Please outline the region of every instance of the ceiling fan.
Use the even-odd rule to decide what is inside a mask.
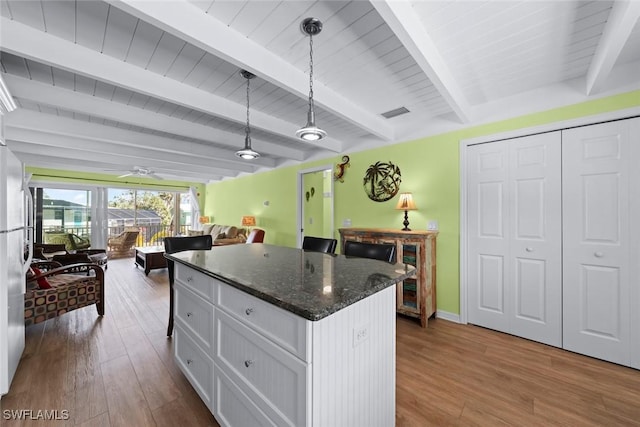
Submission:
[[[126,171],[127,172],[117,177],[121,178],[129,176],[136,176],[140,177],[151,178],[159,180],[162,180],[163,178],[159,176],[152,170],[148,168],[135,166],[131,169]]]

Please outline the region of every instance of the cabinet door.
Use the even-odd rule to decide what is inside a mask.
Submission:
[[[561,346],[561,233],[560,132],[554,132],[468,147],[468,175],[467,192],[468,214],[468,310],[469,322],[556,346]]]
[[[402,281],[397,284],[397,310],[402,313],[407,313],[420,314],[421,309],[422,293],[420,277],[424,274],[421,267],[424,262],[422,261],[423,257],[421,245],[417,242],[411,242],[399,242],[397,246],[398,250],[397,258],[398,262],[414,266],[417,270],[416,275]]]
[[[631,119],[563,131],[563,155],[564,231],[563,326],[564,348],[606,360],[626,365],[630,365],[632,347],[637,353],[638,317],[633,326],[635,332],[632,340],[631,311],[638,312],[638,267],[637,246],[640,239],[637,226],[630,223],[640,219],[637,200],[630,200],[632,188],[640,185],[638,141],[640,119]],[[631,253],[635,253],[635,260],[631,260]]]

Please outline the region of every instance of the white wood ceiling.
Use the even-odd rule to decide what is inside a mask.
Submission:
[[[19,108],[4,117],[6,142],[28,165],[115,174],[136,167],[148,168],[166,179],[209,182],[276,167],[389,144],[488,121],[640,88],[640,2],[610,1],[365,1],[119,0],[99,1],[1,0],[0,20],[0,75]],[[317,122],[330,136],[314,144],[295,139],[295,130],[305,124],[309,87],[309,38],[300,31],[300,20],[310,16],[319,18],[325,27],[314,39],[314,95]],[[242,68],[258,75],[251,82],[251,129],[253,148],[263,155],[255,161],[240,160],[233,153],[244,146],[246,81],[238,74]],[[404,106],[410,113],[386,120],[382,113]]]

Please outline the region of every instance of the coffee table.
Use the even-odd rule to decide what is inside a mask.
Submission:
[[[135,247],[135,262],[136,268],[139,266],[144,269],[146,276],[152,269],[167,268],[167,261],[164,255],[165,251],[163,246],[149,246],[145,247]]]

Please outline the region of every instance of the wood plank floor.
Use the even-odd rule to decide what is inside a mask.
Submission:
[[[106,316],[99,318],[93,305],[27,329],[26,349],[9,393],[0,400],[0,424],[10,426],[54,425],[111,426],[217,426],[215,420],[172,360],[172,342],[165,336],[168,307],[168,285],[165,269],[154,270],[147,276],[134,266],[132,259],[110,260],[106,275],[107,287]],[[498,425],[531,426],[565,425],[576,426],[640,426],[640,371],[634,370],[481,328],[432,319],[428,329],[422,329],[412,319],[399,318],[397,322],[397,427],[461,425],[494,426]],[[5,420],[6,410],[47,410],[68,411],[69,419],[59,421]]]

